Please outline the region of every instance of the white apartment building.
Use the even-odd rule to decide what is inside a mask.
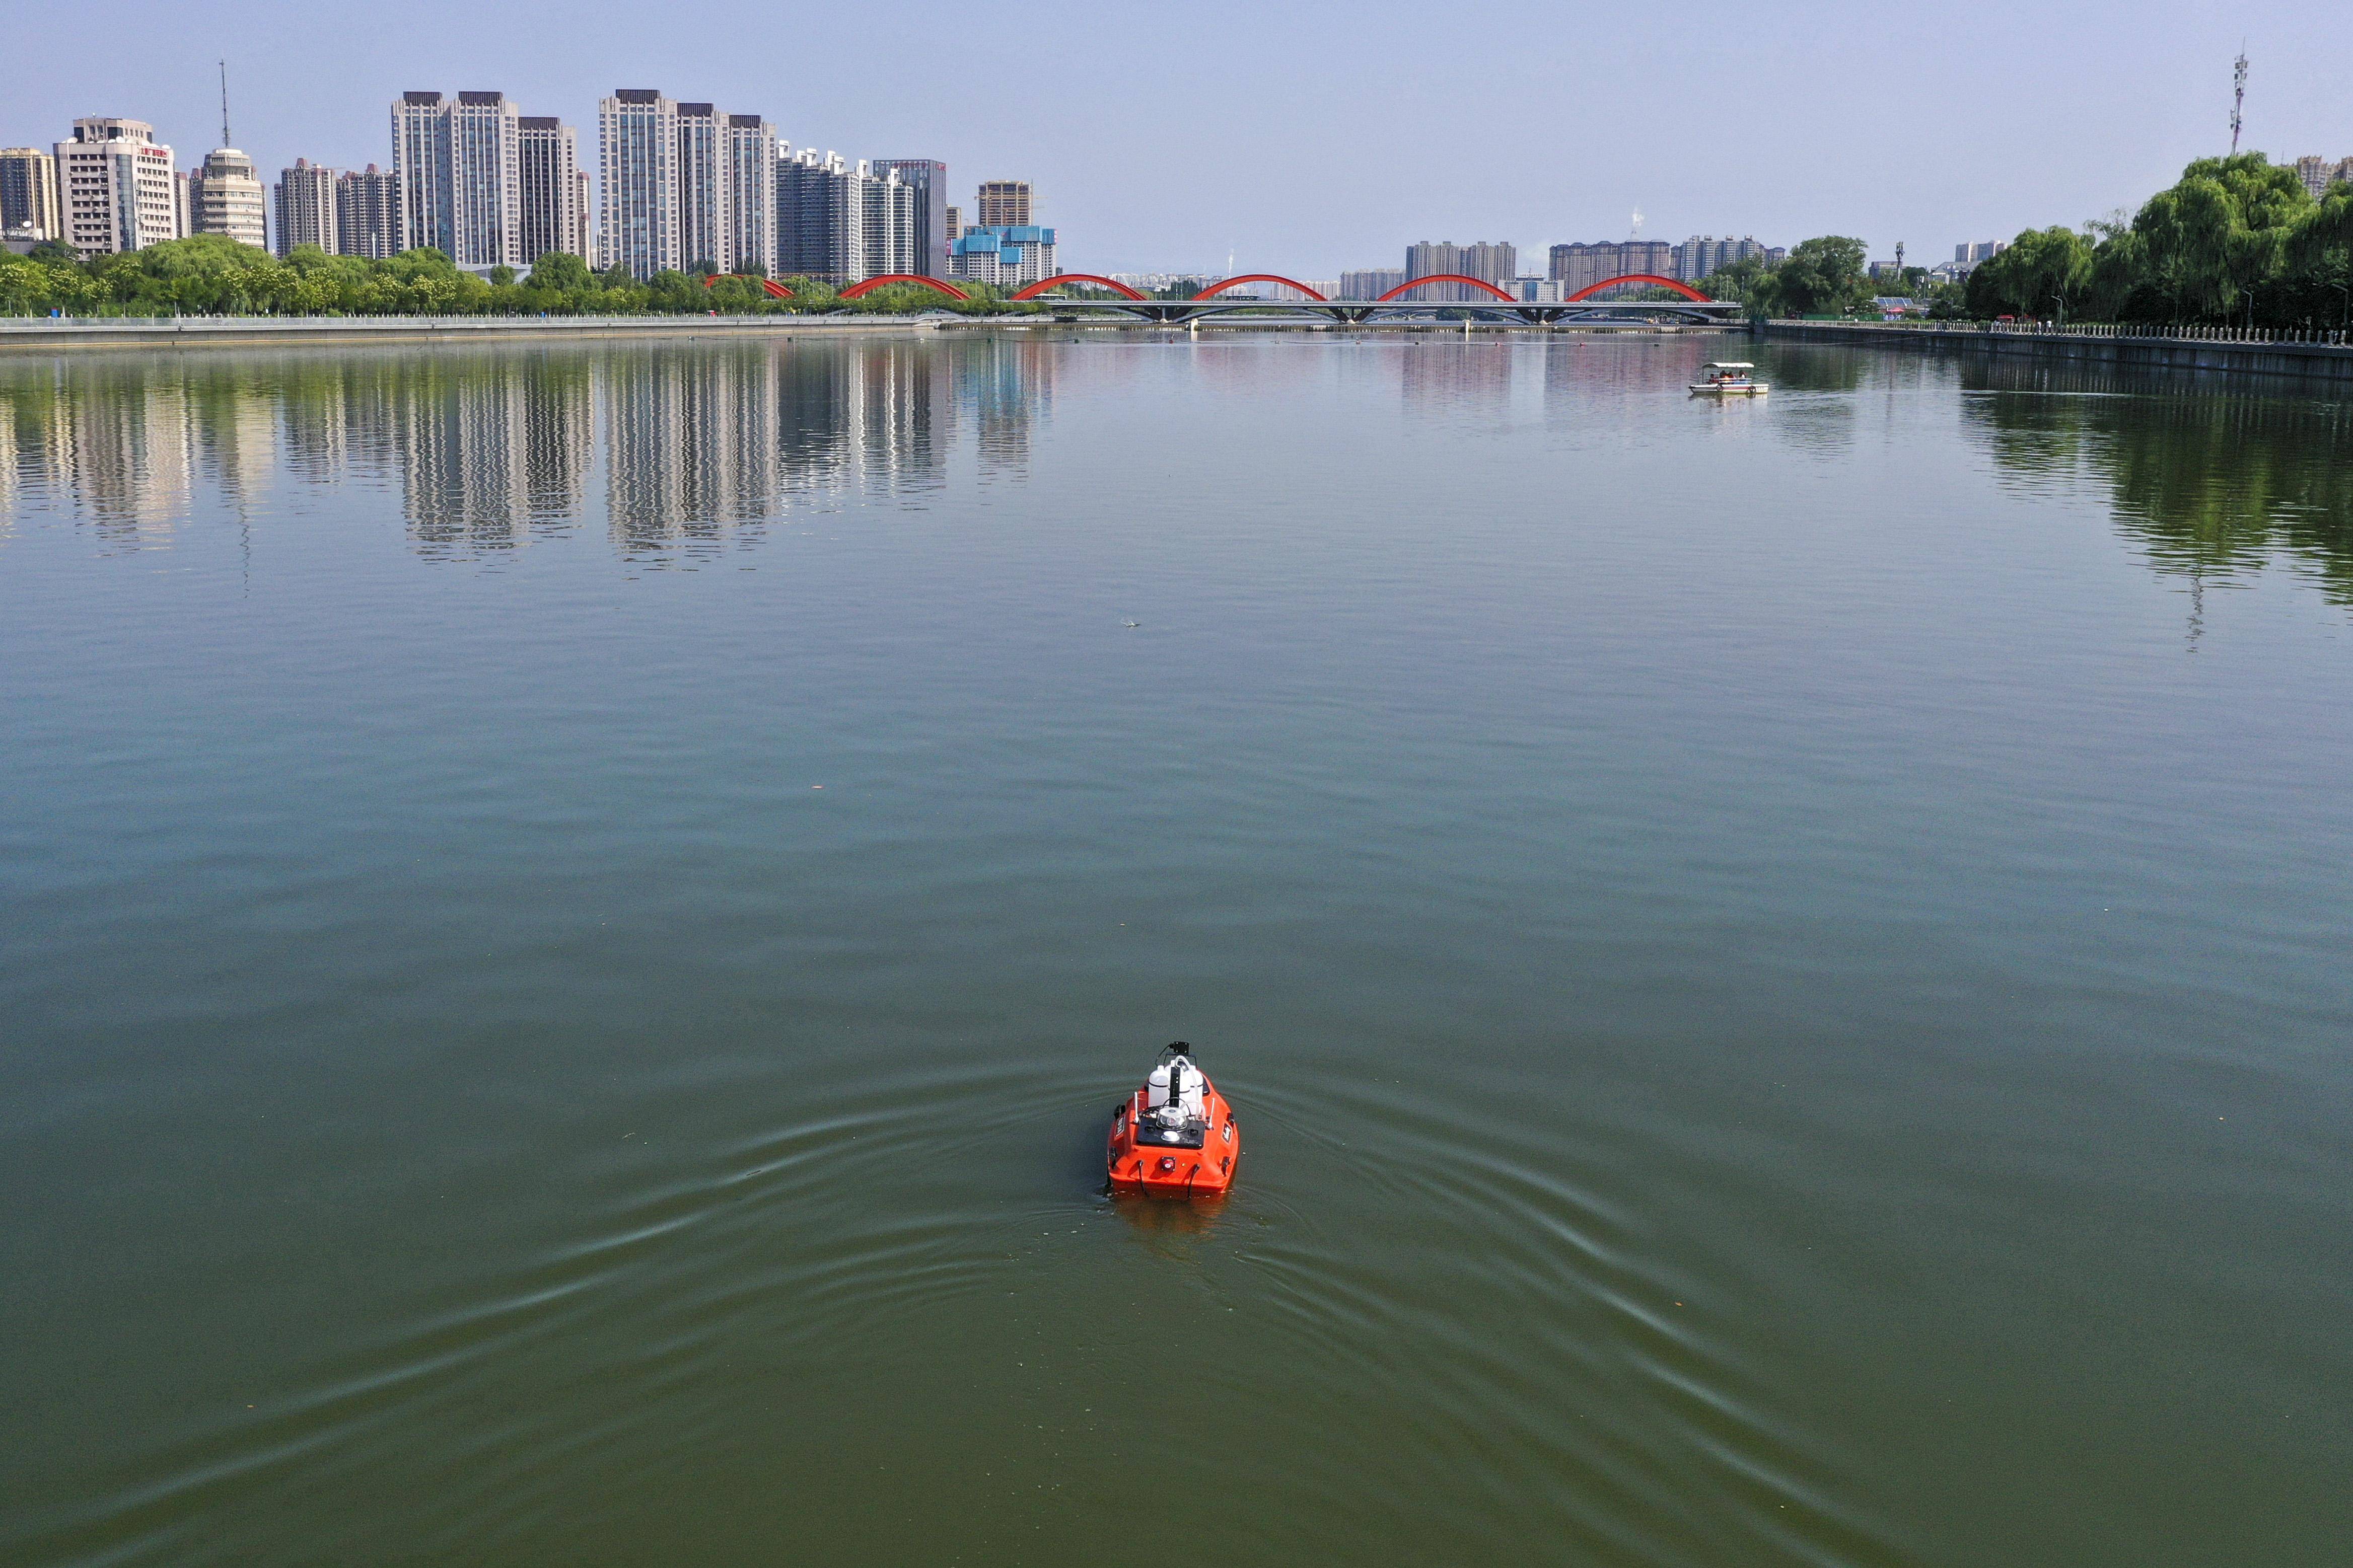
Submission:
[[[184,230],[174,177],[173,149],[154,141],[153,127],[145,122],[116,117],[92,117],[75,121],[72,139],[55,145],[65,240],[85,258],[135,250],[180,237]]]
[[[452,210],[455,219],[451,258],[460,268],[521,265],[520,113],[501,92],[460,92],[451,111]]]
[[[867,161],[850,164],[835,152],[820,155],[812,149],[786,153],[777,163],[777,269],[784,275],[804,275],[841,285],[888,274],[919,272],[919,196],[916,187],[890,169],[878,174]]]
[[[965,230],[950,248],[950,277],[1016,289],[1056,275],[1056,231],[1049,226],[975,226]]]
[[[709,102],[677,105],[680,255],[683,270],[707,266],[720,274],[733,273],[732,243],[734,226],[730,205],[733,185],[728,172],[723,119]]]
[[[599,124],[603,187],[599,258],[606,268],[619,266],[642,281],[659,270],[681,268],[685,263],[681,236],[678,105],[656,90],[622,89],[599,101]]]
[[[56,159],[51,152],[31,147],[0,149],[0,230],[11,237],[37,240],[61,238],[63,230]]]
[[[783,148],[773,127],[758,114],[731,114],[724,117],[724,165],[730,230],[731,272],[757,270],[765,276],[776,276],[776,170]]]
[[[200,168],[190,175],[188,228],[190,233],[219,235],[260,249],[266,246],[266,192],[252,159],[237,149],[224,146],[210,153]]]
[[[584,170],[577,170],[575,174],[575,227],[571,244],[564,248],[582,258],[594,270],[602,267],[598,258],[594,197],[590,175]]]
[[[459,267],[471,268],[521,265],[521,115],[501,91],[463,91],[454,100],[434,91],[409,91],[392,106],[394,173],[399,184],[403,226],[400,250],[427,245],[441,250]]]
[[[403,247],[404,228],[400,177],[371,163],[363,171],[341,174],[337,180],[335,204],[337,250],[340,254],[382,259],[397,254]]]
[[[867,163],[860,163],[860,194],[863,205],[862,228],[865,244],[861,264],[863,277],[923,273],[923,259],[918,245],[917,190],[892,170],[876,174]]]
[[[294,166],[282,170],[274,188],[276,253],[284,258],[297,246],[311,244],[330,254],[338,253],[341,244],[338,202],[339,182],[337,170],[311,164],[300,157]]]

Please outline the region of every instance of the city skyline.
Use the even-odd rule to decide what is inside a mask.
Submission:
[[[1261,46],[1245,57],[1204,61],[1178,89],[1136,71],[1127,26],[1092,34],[1056,10],[1029,14],[1073,34],[1055,72],[1036,69],[1035,30],[1014,21],[984,31],[955,13],[955,49],[882,56],[846,20],[753,25],[742,47],[601,38],[594,23],[553,33],[531,12],[476,16],[431,0],[396,17],[363,15],[337,45],[367,63],[362,74],[336,68],[279,0],[162,11],[139,1],[106,52],[106,74],[38,72],[14,90],[0,142],[47,145],[79,117],[146,119],[190,165],[213,142],[219,53],[229,55],[241,146],[265,173],[309,161],[347,170],[387,161],[375,105],[421,80],[489,89],[590,134],[596,100],[621,81],[671,81],[713,102],[759,106],[783,140],[876,159],[920,153],[955,170],[955,205],[983,179],[1019,176],[1051,196],[1051,222],[1083,243],[1065,262],[1092,268],[1260,267],[1322,277],[1383,263],[1426,234],[1498,234],[1527,250],[1567,240],[1624,239],[1639,207],[1646,239],[1730,231],[1789,242],[1820,232],[1860,234],[1877,256],[1943,256],[1956,242],[2097,216],[2169,184],[2189,158],[2226,149],[2229,65],[2243,30],[2253,61],[2245,144],[2282,162],[2353,149],[2353,121],[2337,99],[2328,61],[2353,36],[2353,20],[2264,5],[2223,20],[2185,5],[2085,12],[2058,28],[2035,13],[2033,52],[1969,46],[2026,24],[2022,6],[1929,11],[1901,34],[1859,7],[1834,7],[1761,37],[1728,12],[1704,11],[1682,28],[1483,4],[1408,51],[1380,45],[1384,28],[1430,27],[1400,11],[1352,12],[1352,36],[1336,39],[1315,13],[1253,24]],[[89,59],[90,21],[43,11],[19,26],[29,58]],[[1662,112],[1697,95],[1741,101],[1748,121],[1734,138],[1718,117]],[[1501,52],[1463,41],[1481,26],[1511,28],[1536,45]],[[1295,179],[1303,156],[1320,169],[1317,182]]]

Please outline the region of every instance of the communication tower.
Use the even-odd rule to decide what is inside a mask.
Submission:
[[[2231,153],[2234,157],[2238,152],[2242,121],[2242,106],[2249,65],[2242,47],[2234,63],[2234,88],[2233,105],[2230,119],[2232,135]]]

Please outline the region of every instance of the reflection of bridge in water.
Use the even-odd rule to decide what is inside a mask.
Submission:
[[[1249,274],[1225,279],[1184,300],[1155,299],[1101,274],[1064,274],[1030,285],[1012,296],[1017,301],[1050,303],[1059,316],[1118,315],[1165,325],[1185,324],[1218,315],[1292,316],[1354,326],[1381,321],[1453,319],[1501,321],[1510,324],[1548,327],[1583,323],[1648,322],[1725,326],[1736,323],[1742,309],[1737,301],[1717,301],[1682,281],[1653,274],[1630,274],[1601,280],[1556,301],[1525,300],[1488,281],[1462,275],[1444,274],[1415,279],[1372,300],[1332,300],[1295,279],[1271,274]],[[1263,284],[1289,289],[1298,297],[1271,299],[1229,291]],[[1409,298],[1434,285],[1460,291],[1456,297],[1438,300]],[[1650,298],[1625,298],[1629,288],[1645,289]],[[1081,297],[1065,292],[1074,287],[1093,290]]]
[[[1245,274],[1217,281],[1187,299],[1172,300],[1150,297],[1114,279],[1095,274],[1060,274],[1025,287],[1011,297],[1014,301],[1050,304],[1060,319],[1074,320],[1083,314],[1123,316],[1161,325],[1180,325],[1219,315],[1294,316],[1354,326],[1381,321],[1464,319],[1546,327],[1593,323],[1670,323],[1721,327],[1736,324],[1742,311],[1738,301],[1717,301],[1683,281],[1653,274],[1629,274],[1600,280],[1558,300],[1525,300],[1489,281],[1458,274],[1431,275],[1406,282],[1374,300],[1332,300],[1297,280],[1273,274]],[[965,289],[947,280],[914,274],[890,274],[863,280],[840,291],[840,300],[854,300],[887,285],[927,288],[959,301],[970,298]],[[1290,289],[1297,299],[1230,294],[1231,290],[1263,284]],[[1442,300],[1407,299],[1433,285],[1468,292]],[[757,279],[775,295],[790,298],[790,291],[765,279]],[[1644,289],[1650,298],[1625,298],[1629,288]],[[1064,292],[1074,287],[1092,290],[1082,296]]]

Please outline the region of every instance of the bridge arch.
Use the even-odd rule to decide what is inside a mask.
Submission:
[[[1304,294],[1310,301],[1323,302],[1327,298],[1316,290],[1293,279],[1271,274],[1248,274],[1227,279],[1214,284],[1193,296],[1194,300],[1207,300],[1230,289],[1246,283],[1271,282],[1294,289]]]
[[[758,283],[772,299],[794,299],[793,292],[782,284],[766,277],[754,274],[734,274],[731,275],[709,275],[704,277],[703,282],[706,289],[712,287],[723,277],[731,277]]]
[[[1483,290],[1498,300],[1515,304],[1522,303],[1517,297],[1504,290],[1489,281],[1462,275],[1440,274],[1415,279],[1381,295],[1376,303],[1391,301],[1410,291],[1428,284],[1443,283],[1461,284]]]
[[[888,274],[867,279],[842,289],[837,297],[844,300],[855,300],[879,289],[894,284],[910,283],[923,285],[957,300],[969,300],[969,293],[954,284],[923,275],[902,274]]]
[[[1694,301],[1712,302],[1710,297],[1683,282],[1663,276],[1649,274],[1628,274],[1607,279],[1591,285],[1567,297],[1564,303],[1582,301],[1604,289],[1630,283],[1637,283],[1666,288]]]
[[[1025,287],[1010,297],[1013,302],[1026,301],[1038,298],[1053,289],[1065,284],[1084,283],[1105,288],[1129,300],[1143,301],[1149,298],[1127,285],[1104,276],[1089,274],[1059,274]]]

